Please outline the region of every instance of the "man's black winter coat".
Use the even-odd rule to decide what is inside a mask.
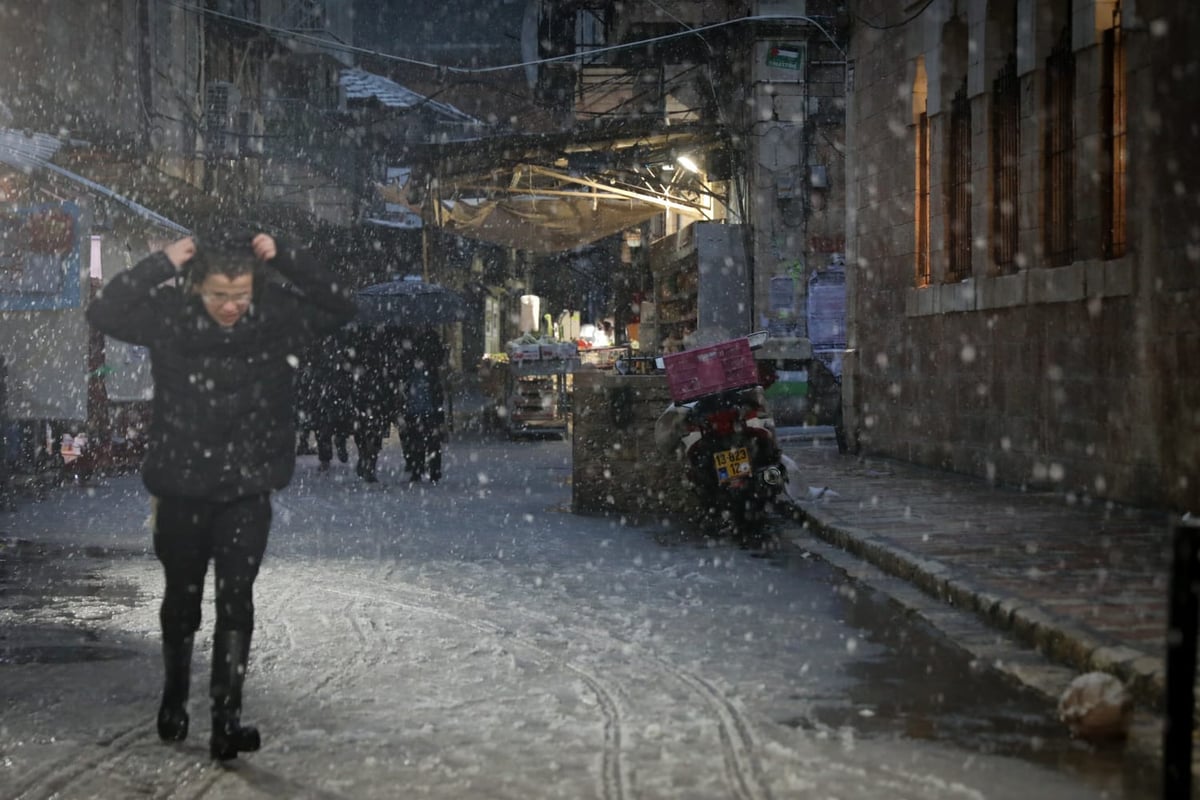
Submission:
[[[277,256],[270,262],[290,283],[256,280],[251,308],[234,326],[224,329],[209,316],[199,296],[175,284],[176,268],[163,253],[153,254],[111,280],[86,311],[91,324],[108,336],[149,348],[154,386],[153,414],[142,478],[153,495],[225,500],[285,487],[292,477],[295,461],[294,370],[307,344],[349,322],[355,310],[349,291],[338,287],[335,277],[316,266],[308,255],[277,240]]]

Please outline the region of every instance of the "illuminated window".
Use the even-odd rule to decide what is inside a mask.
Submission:
[[[915,244],[915,282],[917,287],[928,286],[931,281],[930,252],[930,143],[926,76],[923,60],[918,60],[916,80],[914,84],[915,146],[915,187],[914,210]]]
[[[1126,164],[1126,88],[1123,40],[1121,34],[1120,5],[1114,11],[1113,26],[1103,33],[1103,76],[1101,96],[1102,112],[1103,153],[1102,180],[1103,250],[1105,258],[1119,258],[1126,253],[1126,216],[1125,193]]]

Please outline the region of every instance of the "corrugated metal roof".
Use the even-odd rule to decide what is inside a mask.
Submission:
[[[185,227],[98,183],[55,164],[50,160],[64,144],[59,138],[47,134],[37,133],[30,134],[0,127],[0,162],[28,173],[38,169],[45,169],[63,176],[97,193],[121,203],[139,215],[159,225],[181,233],[189,232]]]
[[[61,140],[51,135],[39,133],[27,134],[20,131],[0,128],[0,161],[12,167],[28,172],[46,165],[62,145]]]
[[[407,88],[386,77],[358,69],[346,69],[341,71],[339,80],[348,100],[356,100],[374,98],[385,106],[407,109],[421,106],[429,108],[457,122],[478,123],[477,119],[449,104],[433,100]]]

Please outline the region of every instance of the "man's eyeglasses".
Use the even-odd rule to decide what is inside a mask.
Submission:
[[[251,302],[253,293],[247,292],[233,294],[221,292],[201,292],[200,296],[206,304],[221,307],[231,303],[239,307],[247,307]]]

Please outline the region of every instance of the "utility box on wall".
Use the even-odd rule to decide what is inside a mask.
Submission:
[[[707,223],[698,222],[693,224],[698,268],[698,310],[697,331],[705,341],[718,341],[744,335],[750,332],[750,301],[748,261],[743,243],[743,227],[737,224]]]

